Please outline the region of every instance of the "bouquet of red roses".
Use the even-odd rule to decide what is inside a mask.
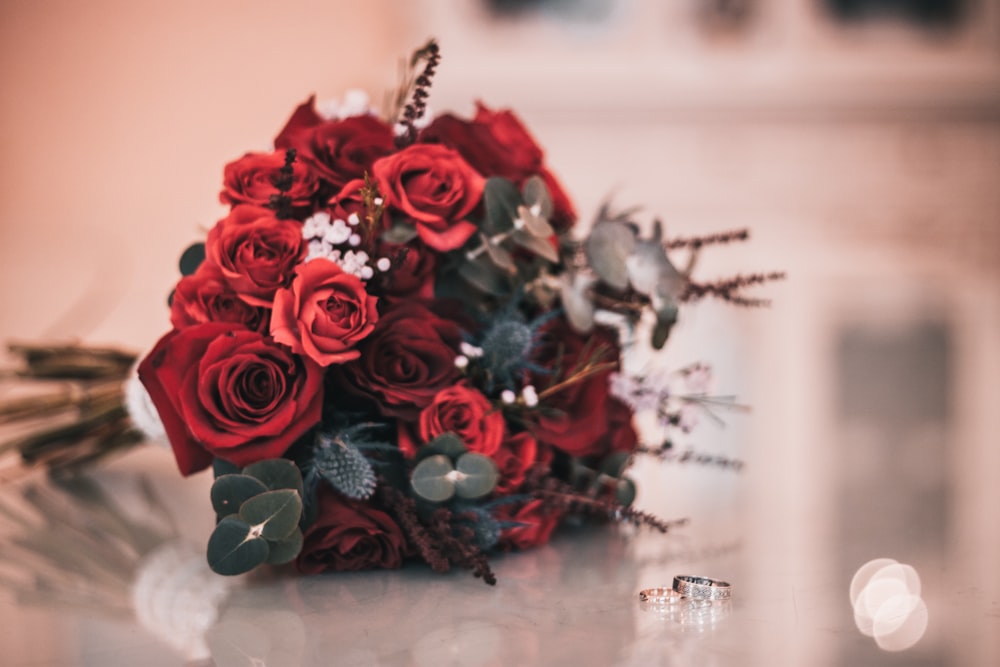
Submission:
[[[648,524],[665,531],[670,524],[631,508],[636,487],[624,473],[636,451],[666,452],[669,446],[641,447],[632,423],[634,409],[653,408],[666,426],[687,428],[686,412],[704,392],[680,394],[661,379],[620,374],[622,343],[647,322],[655,348],[663,346],[681,303],[709,294],[749,305],[740,289],[776,276],[759,274],[699,285],[670,261],[667,250],[686,248],[692,259],[702,245],[746,238],[745,231],[668,242],[658,229],[647,239],[627,217],[603,209],[588,233],[574,237],[575,211],[534,140],[514,114],[481,106],[471,121],[447,114],[425,119],[426,97],[440,55],[433,41],[413,55],[403,83],[383,119],[351,97],[334,110],[309,100],[296,109],[269,153],[249,153],[226,166],[221,199],[232,211],[181,257],[182,277],[171,296],[171,330],[140,363],[139,371],[184,476],[212,466],[217,476],[210,495],[219,522],[208,544],[208,563],[223,575],[293,561],[305,573],[373,567],[393,568],[416,556],[440,572],[459,564],[493,584],[487,552],[542,544],[562,518],[584,515]],[[697,365],[678,374],[694,384],[706,369]]]

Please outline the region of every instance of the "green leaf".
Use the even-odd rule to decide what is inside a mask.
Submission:
[[[259,479],[241,474],[223,474],[215,480],[210,492],[212,504],[218,516],[222,517],[231,514],[237,513],[244,502],[251,498],[267,491],[267,487]]]
[[[610,454],[603,459],[600,464],[598,470],[602,473],[611,477],[620,478],[627,467],[631,459],[631,453],[623,451],[617,451]]]
[[[469,283],[481,291],[491,295],[500,296],[506,295],[510,290],[509,282],[504,274],[497,270],[489,260],[481,256],[473,260],[463,262],[459,268],[459,274]]]
[[[225,474],[240,474],[241,470],[240,467],[230,462],[220,458],[215,458],[212,465],[214,478],[217,478]]]
[[[636,495],[636,485],[631,479],[624,477],[617,481],[615,488],[615,500],[621,505],[626,507],[632,504]]]
[[[268,560],[269,548],[267,541],[257,536],[252,536],[252,527],[243,520],[233,517],[226,517],[216,527],[209,539],[207,550],[207,558],[210,568],[218,574],[227,575],[236,575],[248,572]]]
[[[290,536],[280,541],[268,541],[269,551],[267,563],[274,565],[280,565],[290,562],[296,558],[300,552],[303,545],[303,534],[301,530],[296,528]]]
[[[303,507],[301,497],[295,490],[282,489],[263,493],[248,500],[242,505],[239,512],[240,518],[252,526],[260,529],[261,536],[266,540],[279,541],[286,539],[298,526]]]
[[[394,220],[391,227],[382,235],[382,239],[388,243],[397,244],[405,244],[417,237],[417,232],[416,227],[403,221]]]
[[[629,287],[629,276],[627,261],[635,251],[637,243],[635,232],[626,223],[603,221],[594,225],[586,242],[586,252],[590,266],[602,280],[615,289],[624,290]]]
[[[443,502],[448,500],[455,494],[455,484],[451,479],[454,468],[449,458],[440,454],[427,457],[414,467],[411,477],[411,487],[418,496],[428,501],[435,502]]]
[[[516,186],[510,181],[501,177],[491,177],[486,182],[483,196],[486,218],[482,227],[490,236],[505,232],[513,226],[513,221],[517,216],[517,209],[521,202],[521,196]]]
[[[517,266],[512,256],[508,251],[498,244],[492,242],[486,236],[481,234],[481,240],[484,245],[486,253],[489,258],[496,266],[510,274],[515,274],[517,271]]]
[[[455,466],[458,473],[454,484],[457,495],[466,499],[475,499],[484,497],[493,491],[498,480],[499,472],[493,460],[486,456],[474,453],[467,453],[458,458]]]
[[[179,270],[184,277],[193,274],[203,262],[206,256],[205,249],[205,244],[202,242],[197,242],[188,247],[183,253],[179,261]]]
[[[558,263],[559,259],[559,255],[556,249],[552,245],[547,238],[536,236],[523,229],[515,231],[511,236],[512,241],[518,245],[553,263]]]
[[[440,454],[445,456],[452,460],[456,459],[467,451],[465,444],[459,436],[452,432],[447,432],[437,436],[419,450],[426,451],[430,454]]]
[[[251,476],[261,481],[269,490],[290,489],[297,491],[301,495],[303,491],[303,482],[301,472],[293,462],[287,459],[279,458],[256,462],[243,469],[243,474]]]
[[[532,176],[523,184],[523,191],[525,203],[530,207],[538,206],[539,210],[538,215],[547,220],[551,218],[554,209],[552,200],[548,189],[543,179],[538,176]]]
[[[539,209],[525,206],[518,206],[518,215],[523,224],[523,229],[535,236],[541,238],[547,238],[551,236],[555,233],[548,220],[535,211]]]

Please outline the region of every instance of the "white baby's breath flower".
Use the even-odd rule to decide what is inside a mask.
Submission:
[[[454,360],[454,364],[458,369],[463,370],[467,368],[469,364],[469,360],[466,356],[462,355],[457,355]]]
[[[356,247],[360,245],[362,241],[360,235],[352,233],[349,236],[347,240],[349,245],[353,247]]]
[[[318,115],[325,120],[336,120],[340,115],[341,102],[337,99],[324,99],[315,103],[315,108]]]
[[[328,226],[323,230],[322,239],[332,245],[339,245],[350,239],[352,235],[352,230],[343,219],[336,219]]]
[[[368,264],[369,258],[368,254],[363,251],[359,251],[349,250],[341,256],[339,252],[336,261],[344,271],[364,279],[363,273]]]
[[[357,226],[360,222],[360,218],[356,212],[352,212],[347,219],[348,224],[352,226]]]
[[[533,385],[526,385],[522,390],[522,398],[527,407],[534,407],[538,405],[539,400],[537,392]]]
[[[484,353],[483,349],[464,341],[460,344],[460,348],[463,354],[470,358],[478,358],[482,357]]]
[[[376,262],[376,267],[379,271],[384,272],[388,271],[391,267],[391,260],[386,257],[380,257]]]
[[[329,213],[324,211],[319,211],[305,220],[302,229],[302,234],[304,239],[311,239],[323,236],[326,229],[331,225],[331,217]]]
[[[369,266],[365,266],[361,268],[359,276],[363,280],[368,280],[372,278],[374,274],[374,270]]]
[[[372,110],[370,102],[370,97],[367,92],[361,89],[351,89],[346,91],[344,98],[338,109],[338,117],[342,119],[353,116],[359,116],[369,114]]]
[[[319,238],[311,240],[308,244],[308,252],[304,262],[308,262],[318,258],[328,258],[331,252],[332,248],[329,244]]]
[[[501,401],[505,404],[513,404],[516,400],[516,394],[512,390],[506,389],[501,393]]]

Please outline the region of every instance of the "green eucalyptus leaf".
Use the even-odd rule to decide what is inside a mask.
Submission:
[[[625,507],[631,505],[635,498],[636,494],[636,485],[630,478],[624,477],[617,481],[615,488],[615,498],[616,502]]]
[[[434,502],[443,502],[448,500],[455,494],[455,485],[451,473],[455,472],[451,460],[446,456],[438,454],[427,457],[415,466],[411,475],[411,486],[415,494],[427,501]]]
[[[521,196],[516,186],[510,181],[501,177],[491,177],[486,181],[483,197],[486,216],[482,227],[490,235],[506,232],[513,226],[513,221],[517,216],[517,209],[521,202]]]
[[[480,236],[487,255],[494,265],[510,274],[516,274],[517,270],[517,265],[509,251],[498,244],[494,243],[484,235]]]
[[[459,267],[459,275],[476,288],[487,294],[498,296],[505,296],[510,290],[510,285],[506,275],[497,269],[488,258],[481,256],[475,259],[464,262]]]
[[[537,215],[547,220],[551,218],[554,209],[552,200],[548,189],[543,179],[539,176],[531,176],[523,185],[523,192],[524,200],[529,207],[533,208],[537,207],[538,212]]]
[[[637,244],[635,231],[626,223],[603,221],[595,224],[586,242],[585,249],[590,266],[602,280],[615,289],[624,290],[629,287],[629,274],[627,262],[634,252]]]
[[[558,263],[559,259],[558,252],[549,241],[547,237],[537,236],[524,229],[515,231],[511,236],[511,240],[516,244],[543,258],[552,263]]]
[[[536,207],[519,206],[518,211],[518,216],[522,223],[524,230],[539,238],[547,238],[553,235],[555,231],[549,223],[547,219],[540,214],[540,209]]]
[[[205,249],[205,243],[198,242],[191,245],[183,252],[179,261],[179,268],[182,275],[187,276],[195,272],[205,259],[206,254]]]
[[[388,243],[401,245],[407,243],[415,238],[418,234],[415,226],[402,221],[394,220],[390,228],[383,233],[382,239]]]
[[[499,477],[499,473],[496,464],[489,457],[475,453],[466,453],[457,459],[455,466],[458,473],[454,484],[457,495],[465,499],[475,499],[484,497],[492,492],[495,488]]]
[[[588,333],[593,328],[595,320],[595,307],[590,294],[590,290],[596,279],[589,275],[565,273],[561,276],[560,285],[560,296],[567,319],[573,328],[580,333]]]
[[[256,462],[243,469],[243,474],[251,476],[261,481],[269,490],[290,489],[297,491],[301,495],[303,491],[303,482],[300,470],[293,462],[287,459],[279,458]]]
[[[253,497],[268,491],[267,487],[258,479],[243,474],[223,474],[216,479],[210,491],[212,504],[218,516],[222,517],[231,514],[237,513],[244,502]]]
[[[248,572],[268,560],[269,548],[266,540],[252,534],[252,528],[249,524],[237,517],[226,517],[216,527],[209,539],[207,549],[207,558],[210,568],[218,574],[227,575],[236,575]]]
[[[654,349],[662,349],[677,319],[678,310],[675,304],[664,304],[657,312],[657,321],[653,329],[651,344]]]
[[[280,489],[263,493],[248,500],[242,505],[239,512],[240,518],[252,526],[259,527],[261,536],[267,540],[278,541],[286,539],[297,527],[300,519],[303,507],[301,497],[296,491],[288,489]]]
[[[269,551],[267,563],[274,565],[280,565],[290,562],[296,558],[302,549],[303,543],[303,534],[301,530],[296,528],[291,535],[280,541],[268,541]]]
[[[440,454],[446,456],[452,460],[456,459],[467,451],[465,444],[459,436],[452,432],[446,432],[435,437],[423,447],[420,449],[429,451],[434,454]]]
[[[240,474],[241,470],[239,466],[223,459],[219,458],[215,458],[212,465],[214,478],[217,478],[225,474]]]
[[[602,460],[598,468],[599,472],[614,478],[620,478],[628,466],[631,460],[631,453],[623,451],[617,451],[611,453]]]

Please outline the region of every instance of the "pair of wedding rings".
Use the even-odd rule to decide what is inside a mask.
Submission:
[[[708,602],[732,600],[732,586],[727,582],[711,578],[687,575],[679,575],[674,577],[672,587],[659,587],[644,589],[638,593],[640,602],[658,605],[667,605],[685,601]]]

